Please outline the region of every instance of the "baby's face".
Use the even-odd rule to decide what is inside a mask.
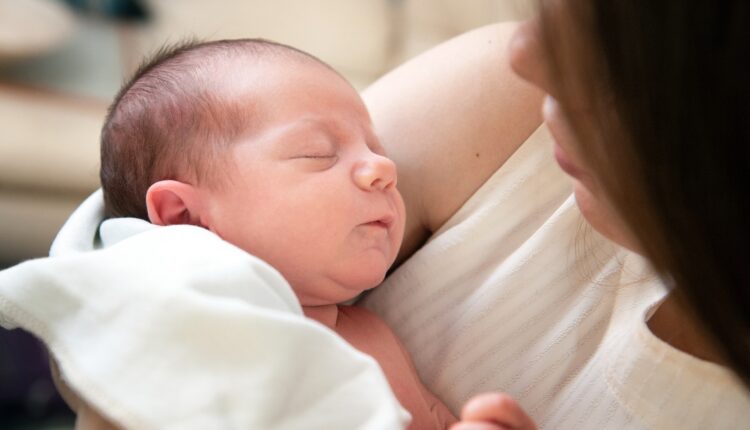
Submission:
[[[210,218],[206,224],[224,239],[270,263],[289,281],[303,305],[317,305],[334,303],[349,299],[381,282],[396,257],[404,233],[405,211],[403,201],[396,187],[396,166],[386,156],[373,132],[368,113],[358,93],[337,75],[321,66],[283,62],[279,65],[269,64],[242,76],[259,83],[252,85],[253,103],[262,119],[260,126],[238,141],[231,149],[234,166],[227,166],[228,180],[219,192],[212,191],[208,197]]]

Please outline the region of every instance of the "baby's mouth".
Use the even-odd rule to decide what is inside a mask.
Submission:
[[[382,217],[372,221],[365,223],[364,225],[382,228],[388,229],[393,224],[394,218],[391,214],[386,216]]]

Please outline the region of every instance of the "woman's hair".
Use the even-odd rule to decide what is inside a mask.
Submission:
[[[146,60],[120,90],[110,107],[102,129],[100,146],[101,158],[100,179],[104,196],[106,217],[135,217],[148,220],[145,199],[148,188],[155,182],[165,179],[187,180],[214,185],[220,183],[218,176],[222,170],[215,168],[235,138],[251,125],[255,117],[253,108],[262,109],[240,95],[229,96],[226,86],[231,84],[233,77],[226,77],[229,70],[238,67],[233,61],[245,60],[241,67],[250,67],[260,61],[299,61],[322,65],[331,70],[330,66],[313,56],[295,48],[263,39],[239,39],[202,42],[191,40],[162,47],[150,59]]]
[[[581,152],[595,172],[602,189],[634,235],[655,269],[674,285],[678,297],[710,333],[723,356],[748,386],[750,382],[750,201],[750,78],[743,59],[750,54],[750,3],[746,0],[663,0],[570,0],[555,8],[542,6],[542,35],[556,82],[562,83],[558,97],[579,137]],[[583,126],[581,116],[592,120],[593,126]]]

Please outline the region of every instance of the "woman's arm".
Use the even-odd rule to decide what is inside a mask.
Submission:
[[[402,261],[422,245],[424,241],[457,211],[463,204],[510,156],[542,122],[539,110],[543,94],[516,76],[509,68],[507,46],[516,24],[502,23],[481,28],[459,36],[428,51],[387,74],[364,91],[363,96],[372,116],[375,129],[388,154],[397,164],[399,171],[398,185],[406,203],[407,223],[404,241],[398,261]]]

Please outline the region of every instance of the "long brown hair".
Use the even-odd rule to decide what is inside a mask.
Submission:
[[[656,269],[675,286],[675,292],[710,333],[724,358],[750,387],[750,206],[747,185],[750,181],[750,78],[743,59],[750,54],[750,2],[743,0],[570,0],[555,8],[542,6],[542,32],[556,78],[561,85],[560,101],[580,135],[581,146],[603,189]],[[574,111],[580,105],[572,88],[585,88],[587,109],[595,124],[593,133],[575,125]],[[559,14],[563,12],[570,22],[562,22]]]

